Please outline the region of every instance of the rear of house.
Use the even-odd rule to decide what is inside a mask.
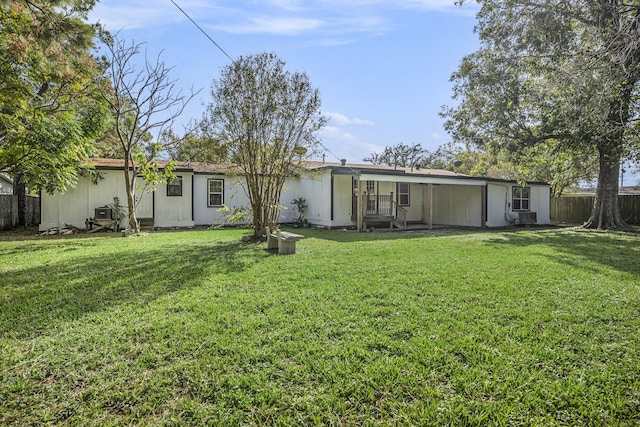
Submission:
[[[299,188],[301,193],[307,196],[307,218],[311,224],[333,228],[354,227],[361,229],[373,224],[401,228],[407,224],[426,226],[501,227],[516,224],[550,224],[550,186],[545,183],[529,183],[524,186],[512,181],[475,177],[444,170],[409,168],[398,168],[376,165],[364,165],[341,163],[307,162],[301,172]]]
[[[550,186],[544,183],[529,183],[524,187],[515,182],[469,176],[444,170],[397,168],[375,165],[352,165],[345,163],[305,162],[299,167],[297,175],[287,180],[281,196],[279,223],[292,222],[297,215],[292,200],[300,197],[306,200],[305,218],[310,225],[331,228],[355,228],[361,230],[372,225],[404,228],[408,225],[419,225],[429,228],[435,226],[500,227],[515,224],[550,224]],[[159,228],[205,226],[224,223],[226,217],[219,209],[224,205],[231,209],[251,206],[243,185],[244,177],[229,174],[231,166],[180,162],[174,170],[175,177],[166,184],[160,182],[152,192],[139,193],[136,213],[142,224]],[[84,229],[86,220],[95,216],[95,209],[110,204],[116,195],[125,206],[126,199],[122,160],[94,159],[93,164],[103,178],[94,184],[89,177],[81,177],[76,186],[63,194],[42,195],[42,218],[40,229],[44,230],[68,224]]]
[[[249,200],[241,184],[242,177],[233,176],[228,173],[230,165],[215,165],[192,162],[178,162],[173,172],[176,176],[167,183],[158,183],[155,188],[147,191],[137,191],[136,208],[136,216],[142,225],[157,228],[185,228],[197,226],[206,226],[225,223],[225,215],[219,209],[224,206],[233,208],[250,206]],[[89,176],[81,176],[76,185],[64,193],[42,194],[42,212],[40,227],[41,231],[66,225],[71,225],[78,228],[85,228],[87,220],[96,217],[96,210],[112,203],[115,196],[126,209],[127,201],[123,168],[124,161],[116,159],[93,159],[92,163],[101,178],[95,181]],[[290,222],[295,212],[285,209],[281,215],[281,222]],[[283,200],[292,195],[291,191],[283,191]],[[137,182],[140,187],[145,187],[145,183],[140,177]],[[125,227],[127,222],[126,218],[121,221],[121,226]],[[166,162],[161,162],[161,167],[166,166]]]

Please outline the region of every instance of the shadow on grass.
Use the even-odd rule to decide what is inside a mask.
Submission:
[[[518,246],[543,245],[554,249],[553,261],[585,269],[597,265],[604,265],[622,272],[640,275],[640,235],[633,233],[606,233],[583,230],[557,230],[541,230],[541,232],[527,232],[523,233],[507,232],[501,233],[496,237],[486,241],[490,244],[500,244]]]
[[[302,234],[306,237],[332,241],[341,243],[350,242],[373,241],[388,241],[412,239],[426,237],[433,237],[454,236],[487,231],[482,229],[446,228],[441,229],[425,230],[385,230],[381,229],[370,232],[359,232],[355,230],[340,230],[306,229],[300,230],[295,229],[287,230],[295,233]]]
[[[101,311],[118,306],[149,304],[158,298],[171,293],[201,285],[207,277],[240,272],[257,262],[255,246],[239,242],[225,242],[208,244],[176,245],[150,250],[146,248],[127,249],[109,254],[71,257],[64,261],[51,260],[35,266],[0,274],[0,336],[16,338],[23,338],[44,333],[61,321],[74,320],[88,313]],[[76,239],[71,247],[69,242],[50,242],[59,245],[61,250],[71,250],[85,243]],[[42,242],[34,247],[26,244],[18,250],[26,252],[42,247]],[[93,241],[87,245],[96,245]]]

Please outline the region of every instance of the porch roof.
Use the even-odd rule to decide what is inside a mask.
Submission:
[[[367,173],[363,173],[357,178],[361,181],[397,182],[401,182],[430,184],[434,184],[438,185],[442,184],[457,185],[480,186],[486,185],[487,181],[486,179],[476,178],[469,176],[454,176],[422,175],[396,175]]]
[[[400,167],[395,167],[384,165],[362,164],[344,164],[332,162],[325,162],[307,161],[302,163],[303,167],[309,170],[317,170],[326,169],[331,170],[332,174],[337,175],[351,175],[374,174],[401,176],[429,176],[452,177],[465,177],[469,178],[471,176],[443,169],[431,169]]]
[[[302,166],[308,170],[330,170],[332,175],[346,175],[357,176],[359,180],[370,180],[386,182],[398,182],[421,183],[482,186],[487,185],[487,183],[518,183],[518,181],[495,178],[473,176],[442,169],[430,169],[418,168],[394,167],[383,165],[361,164],[344,164],[332,162],[317,162],[310,161],[304,162]],[[526,185],[543,185],[548,186],[549,184],[545,182],[533,181],[527,181]]]

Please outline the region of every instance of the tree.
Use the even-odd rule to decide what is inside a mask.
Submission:
[[[139,68],[135,63],[142,52],[142,44],[128,43],[107,33],[102,33],[101,37],[110,57],[104,59],[108,62],[107,76],[112,90],[103,92],[104,99],[108,102],[113,117],[116,137],[120,144],[121,152],[124,156],[124,168],[125,186],[127,197],[128,227],[136,232],[141,231],[136,215],[136,208],[140,198],[135,197],[138,190],[144,193],[147,189],[152,188],[161,180],[165,181],[172,176],[173,165],[171,163],[162,170],[159,169],[157,160],[160,153],[169,147],[160,142],[160,136],[172,127],[188,103],[198,93],[191,90],[190,94],[184,94],[174,86],[176,82],[170,78],[171,67],[167,67],[158,55],[153,63],[145,56],[143,67]],[[139,175],[145,180],[145,187],[139,187],[137,180]],[[154,132],[157,138],[154,142]]]
[[[443,115],[448,118],[446,127],[456,141],[463,141],[492,151],[513,153],[516,160],[524,161],[544,156],[548,159],[564,156],[573,165],[596,161],[598,165],[598,186],[592,213],[584,227],[604,229],[627,227],[619,212],[617,198],[620,161],[637,153],[639,140],[632,125],[638,116],[637,94],[640,75],[640,4],[615,0],[588,1],[584,0],[481,0],[477,29],[482,44],[478,51],[464,58],[459,69],[452,77],[454,84],[454,98],[460,104],[444,110]],[[545,151],[533,157],[521,155],[536,149]]]
[[[217,163],[224,162],[228,156],[227,148],[220,140],[205,133],[197,134],[193,133],[183,138],[178,138],[171,131],[164,136],[169,141],[173,142],[169,145],[173,148],[169,149],[170,158],[180,161],[193,162]]]
[[[401,143],[391,146],[386,146],[382,153],[373,152],[371,156],[363,158],[363,161],[374,164],[391,166],[395,168],[399,167],[413,167],[420,164],[427,152],[427,151],[422,148],[420,144],[414,144],[410,146],[403,143]]]
[[[57,2],[25,1],[1,2],[0,10],[0,172],[7,172],[14,177],[14,194],[18,195],[19,223],[25,226],[26,197],[24,192],[27,185],[33,190],[62,191],[77,179],[77,173],[91,153],[91,141],[103,131],[106,111],[93,80],[99,70],[96,62],[89,52],[93,45],[95,28],[86,22],[88,12],[95,2],[87,0],[61,1]]]
[[[539,181],[548,182],[551,186],[552,193],[558,197],[566,188],[584,181],[591,181],[597,173],[597,166],[591,153],[575,152],[556,152],[544,142],[515,152],[510,152],[505,149],[493,152],[476,147],[472,147],[457,143],[451,142],[441,146],[435,152],[427,152],[422,162],[423,167],[449,170],[469,175],[520,181]]]
[[[284,69],[285,63],[274,54],[263,53],[245,57],[241,57],[223,69],[219,80],[213,82],[211,93],[213,101],[207,108],[207,123],[212,132],[228,147],[230,159],[238,166],[237,173],[245,177],[244,188],[250,201],[253,215],[254,238],[264,235],[266,225],[272,227],[277,223],[280,196],[285,180],[293,174],[297,163],[306,154],[316,150],[318,143],[315,133],[327,120],[320,115],[320,92],[313,88],[306,73],[289,72]]]

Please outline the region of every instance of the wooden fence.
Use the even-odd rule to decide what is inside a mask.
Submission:
[[[0,229],[10,229],[16,227],[18,224],[18,196],[14,195],[0,195]],[[27,214],[26,221],[28,226],[32,226],[39,225],[40,221],[40,198],[36,196],[27,196]]]
[[[594,195],[586,195],[584,196],[571,196],[553,197],[551,200],[551,222],[555,224],[567,223],[568,224],[581,224],[589,220],[595,197]],[[622,217],[628,224],[635,225],[640,225],[640,195],[619,195],[619,205]]]

